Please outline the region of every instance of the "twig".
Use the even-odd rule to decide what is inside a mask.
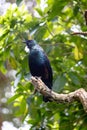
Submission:
[[[76,101],[76,100],[81,102],[86,113],[87,113],[87,92],[82,88],[79,89],[75,91],[68,94],[59,94],[51,90],[44,84],[40,78],[31,77],[31,81],[37,91],[41,93],[43,95],[49,97],[50,102],[51,101],[54,101],[58,103],[63,103],[67,102],[70,103],[74,101]]]
[[[87,32],[73,32],[72,35],[82,35],[87,36]]]

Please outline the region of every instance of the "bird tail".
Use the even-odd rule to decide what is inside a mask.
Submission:
[[[43,96],[43,101],[46,102],[51,102],[50,98],[48,97]]]
[[[51,96],[43,96],[43,101],[46,102],[51,102],[50,97]],[[52,88],[51,84],[50,84],[46,82],[47,87],[50,89],[52,89]]]
[[[42,79],[42,80],[49,89],[52,89],[52,84],[51,83],[47,81]],[[46,102],[51,102],[50,97],[51,96],[43,96],[43,101]]]

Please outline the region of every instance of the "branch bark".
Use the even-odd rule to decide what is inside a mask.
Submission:
[[[72,35],[82,35],[87,36],[87,32],[73,32]]]
[[[36,77],[31,77],[31,83],[34,85],[35,89],[43,95],[48,97],[50,101],[54,101],[58,103],[66,103],[64,102],[70,103],[76,101],[76,100],[81,102],[83,106],[85,112],[87,113],[87,92],[82,88],[79,89],[75,91],[68,94],[59,94],[51,90],[44,84],[40,78]]]

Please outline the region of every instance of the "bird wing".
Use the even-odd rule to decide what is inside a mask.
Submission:
[[[43,66],[45,67],[43,67],[44,69],[45,74],[44,72],[45,76],[45,80],[46,78],[50,83],[52,87],[52,85],[53,75],[51,65],[50,67],[50,63],[46,55],[45,60],[45,62]]]

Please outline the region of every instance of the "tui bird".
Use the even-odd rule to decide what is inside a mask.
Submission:
[[[53,76],[52,69],[50,65],[50,63],[45,53],[41,47],[39,46],[35,40],[26,40],[25,42],[30,51],[29,58],[29,66],[31,75],[34,76],[41,77],[42,80],[49,89],[52,89],[52,84]],[[43,97],[43,99],[46,103],[47,102],[49,101],[48,97]]]

